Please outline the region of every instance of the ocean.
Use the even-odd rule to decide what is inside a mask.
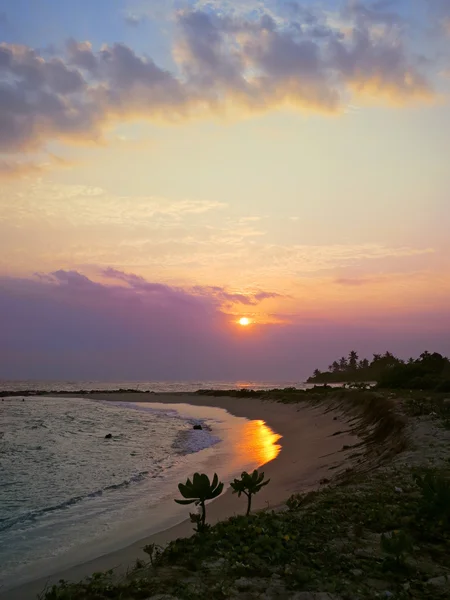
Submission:
[[[111,391],[122,389],[154,392],[161,393],[195,392],[201,389],[215,389],[219,390],[236,389],[251,389],[264,390],[278,388],[294,387],[298,389],[307,389],[314,386],[300,381],[269,381],[181,381],[177,382],[157,381],[141,381],[137,382],[121,381],[110,381],[106,382],[92,381],[48,381],[32,380],[20,381],[0,379],[0,392],[5,391],[17,392],[30,390],[47,392],[52,391],[61,391],[72,392],[81,390],[92,391],[100,390]]]
[[[253,421],[233,416],[223,409],[191,406],[184,404],[170,406],[153,403],[128,403],[95,401],[84,398],[5,397],[0,404],[0,586],[5,589],[53,573],[118,549],[188,518],[188,510],[172,501],[178,496],[177,484],[197,471],[216,472],[226,483],[245,469],[252,469],[276,456],[278,436],[261,421]],[[118,383],[111,384],[87,382],[41,384],[28,382],[24,389],[50,389],[54,390],[131,388],[130,384]],[[157,384],[139,383],[139,389],[190,391],[186,384]],[[192,384],[191,388],[216,387],[204,382]],[[16,390],[10,382],[5,382],[0,389]],[[203,430],[193,430],[194,424],[202,424]]]

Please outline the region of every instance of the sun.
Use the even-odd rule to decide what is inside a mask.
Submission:
[[[240,321],[238,321],[240,325],[245,327],[246,326],[250,325],[251,320],[245,317],[243,317],[238,320]]]

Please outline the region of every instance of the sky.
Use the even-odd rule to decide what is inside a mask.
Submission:
[[[450,1],[444,0],[120,0],[0,1],[0,379],[299,381],[354,348],[363,357],[389,350],[405,358],[429,350],[450,354],[450,166]]]

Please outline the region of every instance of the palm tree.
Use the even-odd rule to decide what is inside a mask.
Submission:
[[[341,357],[339,361],[339,367],[340,371],[346,371],[348,367],[347,361],[345,357]]]
[[[356,351],[352,350],[349,354],[348,361],[348,365],[351,370],[354,371],[357,369],[358,361],[358,355]]]
[[[369,362],[367,358],[363,359],[362,359],[359,364],[359,368],[364,370],[369,368],[370,363]]]

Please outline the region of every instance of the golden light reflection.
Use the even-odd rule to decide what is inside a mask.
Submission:
[[[276,443],[282,436],[276,433],[262,420],[253,420],[246,423],[241,431],[240,439],[237,442],[237,449],[239,454],[244,454],[249,461],[255,464],[255,467],[260,466],[276,458],[280,451],[282,446]]]

